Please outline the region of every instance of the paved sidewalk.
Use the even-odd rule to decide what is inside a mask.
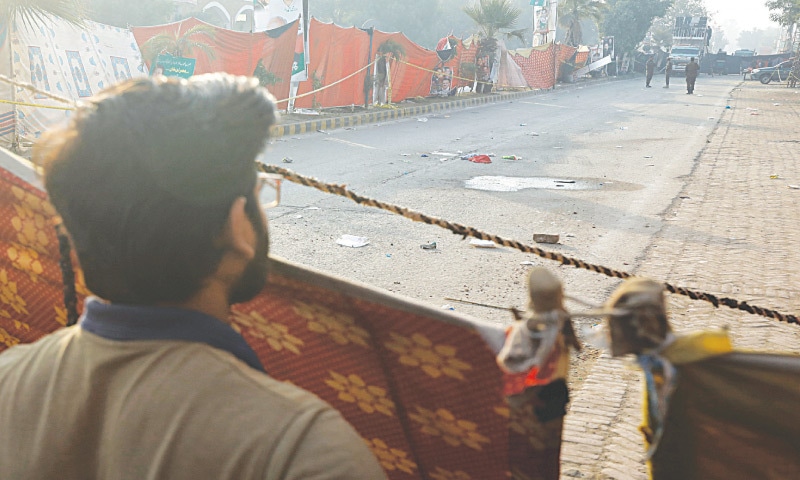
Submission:
[[[800,185],[800,91],[780,85],[764,85],[746,82],[732,92],[730,110],[726,110],[679,197],[663,215],[664,224],[635,273],[678,285],[747,301],[751,304],[791,314],[800,314],[800,189],[792,189],[788,185]],[[595,364],[580,390],[574,392],[569,414],[566,419],[562,455],[562,479],[580,478],[601,479],[647,479],[643,441],[638,429],[642,416],[641,376],[629,360],[612,359],[604,354]],[[782,324],[772,320],[672,295],[669,299],[672,325],[677,332],[729,328],[736,348],[791,353],[800,353],[800,326]]]

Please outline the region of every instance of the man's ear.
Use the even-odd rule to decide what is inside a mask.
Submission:
[[[219,239],[222,247],[237,253],[249,260],[255,256],[256,243],[256,235],[251,221],[245,210],[247,199],[243,196],[237,198],[231,205],[225,227]]]

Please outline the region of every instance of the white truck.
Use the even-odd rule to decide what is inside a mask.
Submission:
[[[670,50],[670,57],[672,58],[673,74],[678,75],[684,75],[686,66],[693,57],[699,64],[702,58],[708,51],[712,32],[707,17],[676,17],[673,32],[673,44]]]

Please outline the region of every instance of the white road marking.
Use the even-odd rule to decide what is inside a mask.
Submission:
[[[331,138],[329,139],[325,139],[329,141],[334,141],[340,143],[348,145],[353,146],[369,149],[376,149],[378,148],[374,147],[357,143],[335,138]]]

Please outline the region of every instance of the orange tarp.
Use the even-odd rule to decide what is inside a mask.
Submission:
[[[428,96],[430,92],[431,81],[433,69],[440,63],[440,59],[436,52],[422,47],[414,43],[401,33],[387,33],[375,31],[374,39],[376,47],[385,41],[390,39],[404,47],[405,51],[404,62],[392,62],[391,81],[393,102],[398,102],[408,98],[419,96]],[[446,65],[454,65],[452,61]]]
[[[373,34],[372,54],[369,53],[369,34],[355,27],[343,28],[331,23],[324,23],[312,17],[309,29],[309,78],[317,78],[323,87],[332,85],[364,67],[373,60],[381,44],[390,39],[403,47],[405,54],[401,61],[392,61],[390,65],[392,101],[398,102],[411,97],[428,95],[430,91],[431,71],[440,62],[436,52],[424,48],[414,43],[401,33],[387,33],[375,30]],[[364,104],[364,80],[367,75],[372,75],[373,67],[316,94],[296,99],[295,105],[300,108],[347,106],[355,104]],[[312,81],[300,83],[298,95],[309,93],[314,89]]]
[[[369,34],[355,27],[347,28],[339,27],[331,23],[324,23],[312,18],[309,27],[309,51],[308,80],[299,84],[297,95],[306,94],[314,90],[315,78],[318,82],[317,87],[332,85],[359,70],[371,62],[369,51]],[[364,104],[364,79],[373,72],[370,68],[340,83],[325,89],[317,93],[299,98],[295,102],[295,107],[302,108],[344,106]],[[373,44],[373,51],[377,51],[377,44]]]
[[[273,259],[269,284],[256,299],[235,309],[230,321],[254,349],[270,375],[308,389],[335,407],[355,428],[376,455],[390,480],[430,479],[558,479],[561,438],[565,386],[553,385],[530,388],[510,401],[503,394],[504,378],[485,339],[497,332],[491,326],[428,307],[392,295]],[[54,233],[52,208],[47,204],[43,193],[6,170],[0,168],[0,351],[18,343],[30,342],[66,325],[57,239]],[[79,281],[78,291],[81,297],[89,294]]]
[[[274,38],[270,34],[276,31],[260,32],[252,34],[228,30],[212,26],[194,18],[190,18],[176,23],[147,27],[135,27],[131,29],[140,47],[148,40],[156,35],[164,33],[178,36],[183,34],[196,25],[206,25],[213,29],[213,35],[198,34],[192,37],[193,40],[208,43],[214,53],[212,59],[198,48],[186,55],[196,58],[195,74],[218,72],[226,72],[231,74],[252,76],[260,59],[266,68],[281,80],[269,90],[280,100],[288,98],[290,88],[291,74],[295,45],[297,38],[297,22]]]

